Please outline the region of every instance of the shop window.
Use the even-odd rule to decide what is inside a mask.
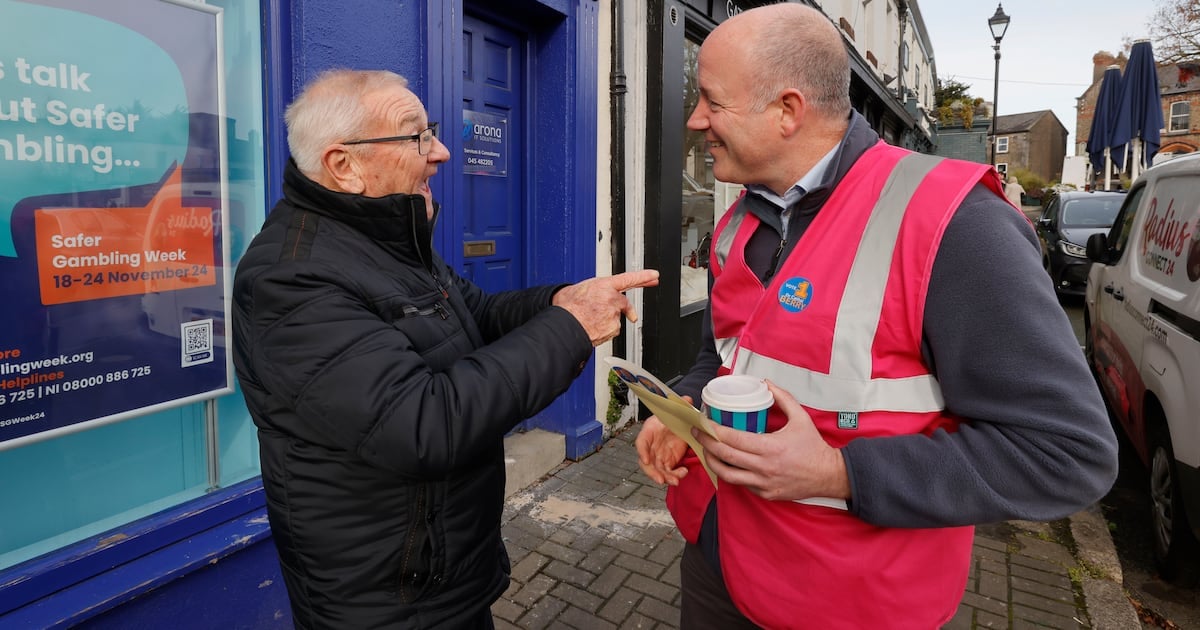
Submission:
[[[1185,101],[1172,103],[1170,107],[1169,132],[1187,132],[1190,128],[1190,103]]]
[[[259,474],[256,431],[234,381],[231,393],[181,406],[156,405],[143,408],[142,415],[105,424],[96,422],[79,431],[55,434],[7,448],[0,442],[0,501],[6,516],[0,530],[0,570],[58,549]],[[206,122],[213,138],[224,125],[228,179],[227,232],[224,236],[235,266],[266,214],[266,196],[259,4],[219,0],[207,4],[223,8],[223,68],[225,119],[197,112],[190,115],[192,135],[206,132],[195,127]],[[103,66],[104,55],[86,58],[63,47],[61,60],[74,59],[88,75],[89,87],[114,99],[120,70]],[[141,304],[142,316],[152,320],[155,307],[191,309],[198,315],[214,317],[218,345],[224,345],[224,320],[221,304],[190,303],[183,297],[169,297],[172,303],[156,305],[145,296],[124,303]],[[219,200],[220,178],[200,171],[184,172],[186,196],[190,201],[208,194]],[[139,142],[155,143],[152,117],[160,103],[134,102],[133,107],[146,107],[138,121]],[[113,302],[102,299],[80,303],[78,327],[87,327],[87,310],[105,308]],[[179,351],[181,330],[156,330],[151,321],[150,331],[162,334]],[[131,125],[129,104],[113,102],[108,109]],[[124,359],[119,348],[102,356],[116,366]],[[98,357],[96,374],[121,374],[120,369],[109,369]],[[118,196],[111,200],[110,208],[136,205]],[[78,334],[80,330],[65,326],[55,334]],[[222,268],[205,271],[230,276],[233,270]],[[26,348],[36,348],[40,340],[23,340]],[[125,348],[124,353],[136,355],[140,348]],[[182,143],[191,142],[185,125]],[[156,96],[162,92],[146,89],[145,95]],[[108,184],[98,177],[97,188]]]
[[[684,125],[683,170],[681,174],[681,244],[680,303],[685,312],[701,308],[707,299],[707,271],[712,233],[715,225],[715,200],[713,187],[714,181],[711,162],[707,153],[703,134],[686,129],[686,122],[699,100],[697,65],[700,43],[686,38],[684,45],[684,77],[685,89],[682,120]]]
[[[707,301],[707,275],[712,237],[715,226],[727,208],[738,196],[742,187],[719,181],[714,177],[711,159],[706,150],[704,134],[686,129],[686,123],[698,101],[697,62],[700,43],[687,38],[684,45],[684,74],[685,84],[683,108],[683,167],[681,175],[681,252],[680,297],[681,315],[686,315],[703,309]]]

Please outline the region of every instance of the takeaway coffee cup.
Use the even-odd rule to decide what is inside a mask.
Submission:
[[[773,396],[762,379],[745,375],[725,375],[712,379],[702,391],[702,400],[706,415],[716,422],[732,428],[760,433],[766,433],[768,411],[774,402]]]

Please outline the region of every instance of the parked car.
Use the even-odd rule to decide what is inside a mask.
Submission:
[[[1085,252],[1093,263],[1086,284],[1084,323],[1085,351],[1113,415],[1148,470],[1156,559],[1163,578],[1172,579],[1184,563],[1200,562],[1196,538],[1200,533],[1200,254],[1200,154],[1163,163],[1150,168],[1133,184],[1110,232],[1090,236]]]
[[[1109,230],[1125,196],[1123,192],[1069,191],[1052,191],[1044,201],[1042,213],[1034,225],[1043,250],[1043,265],[1053,281],[1056,291],[1061,294],[1083,295],[1090,263],[1086,257],[1085,246],[1090,235]]]

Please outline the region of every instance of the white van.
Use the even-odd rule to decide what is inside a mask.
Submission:
[[[1150,168],[1133,184],[1110,232],[1089,237],[1086,256],[1093,261],[1085,289],[1085,351],[1113,414],[1149,471],[1149,491],[1152,503],[1156,558],[1163,578],[1172,579],[1184,563],[1200,564],[1195,537],[1200,534],[1200,154],[1175,159]]]

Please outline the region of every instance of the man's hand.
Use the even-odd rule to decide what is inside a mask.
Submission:
[[[658,285],[659,275],[658,270],[642,270],[618,274],[610,277],[592,278],[563,288],[555,293],[552,303],[563,308],[572,314],[584,328],[594,346],[598,346],[615,337],[620,332],[620,315],[624,314],[631,322],[637,322],[637,314],[623,292],[632,289]]]
[[[688,472],[687,468],[678,465],[687,450],[687,443],[673,433],[655,416],[650,416],[643,424],[635,442],[639,457],[639,464],[644,473],[656,483],[677,486]],[[692,403],[691,396],[682,396],[687,402]]]
[[[841,450],[832,447],[822,438],[808,414],[788,392],[767,380],[768,387],[774,396],[776,405],[788,416],[788,423],[775,433],[758,434],[718,425],[714,427],[720,442],[695,429],[691,430],[703,448],[707,463],[721,482],[743,486],[761,498],[769,500],[797,500],[818,497],[850,499],[850,487]]]

